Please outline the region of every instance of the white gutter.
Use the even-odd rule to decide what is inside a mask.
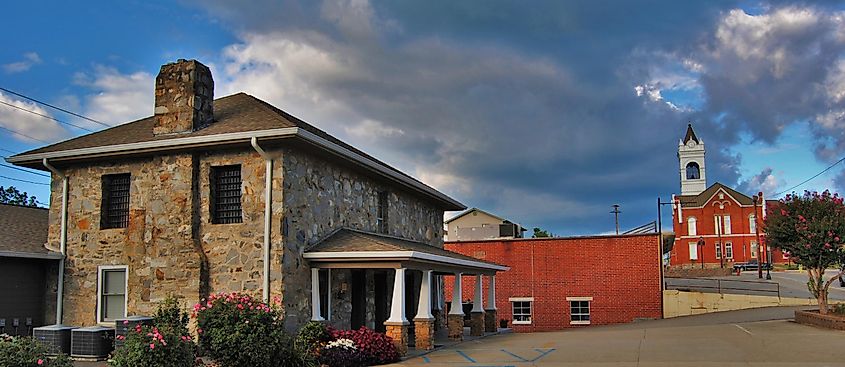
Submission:
[[[285,138],[298,137],[329,151],[354,161],[376,172],[443,201],[458,207],[465,208],[461,203],[409,176],[403,174],[385,165],[308,131],[297,127],[284,128],[232,133],[196,136],[180,138],[164,139],[142,142],[111,145],[13,156],[6,159],[7,162],[20,165],[29,162],[45,159],[68,159],[111,154],[130,153],[167,149],[199,147],[230,143],[241,143],[256,138]]]
[[[68,177],[63,173],[49,163],[47,158],[43,158],[42,163],[45,167],[58,177],[62,179],[62,203],[61,216],[60,239],[60,252],[62,256],[59,262],[57,292],[56,320],[56,324],[62,324],[63,306],[63,292],[64,272],[67,238],[68,181]]]
[[[478,261],[459,259],[441,255],[437,255],[418,251],[339,251],[335,252],[309,252],[302,255],[307,259],[332,260],[356,260],[367,259],[380,260],[403,259],[410,259],[427,260],[452,265],[466,266],[488,270],[503,271],[507,271],[511,267],[497,265]]]
[[[273,159],[259,146],[257,137],[253,136],[251,139],[251,145],[265,160],[266,164],[265,183],[265,194],[264,231],[263,256],[263,301],[268,304],[270,300],[270,241],[271,221],[272,179]]]

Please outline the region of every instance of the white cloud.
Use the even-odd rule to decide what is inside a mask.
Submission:
[[[3,68],[6,73],[18,73],[22,72],[27,71],[34,65],[42,63],[40,56],[34,52],[28,52],[23,55],[23,60],[18,61],[3,65]]]
[[[9,106],[4,104],[0,104],[0,126],[18,133],[18,134],[11,133],[3,130],[2,134],[14,137],[17,140],[36,145],[40,145],[46,142],[51,143],[68,136],[67,131],[57,122]],[[48,116],[52,116],[48,111],[36,104],[29,102],[18,100],[4,94],[0,92],[0,102],[6,103],[24,109]]]
[[[110,125],[116,125],[152,115],[154,107],[154,76],[145,72],[136,72],[128,74],[121,73],[115,68],[99,65],[91,73],[78,73],[75,77],[75,83],[85,87],[90,91],[82,97],[83,115]],[[85,123],[92,128],[99,129],[103,127],[80,119],[79,123]]]

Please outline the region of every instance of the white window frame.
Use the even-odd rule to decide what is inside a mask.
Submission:
[[[566,297],[570,312],[570,325],[590,325],[592,318],[591,314],[593,297]],[[589,320],[581,320],[573,321],[572,318],[573,314],[571,312],[572,306],[571,302],[582,302],[584,301],[588,302],[587,306],[588,312],[586,315],[591,319]],[[578,315],[584,315],[583,313]]]
[[[759,245],[755,242],[757,241],[750,241],[751,257],[752,258],[756,259],[759,258]]]
[[[697,235],[697,221],[696,217],[690,217],[687,219],[688,227],[688,234],[689,236],[693,236]]]
[[[511,308],[512,314],[512,324],[517,325],[528,325],[532,324],[533,320],[533,309],[534,297],[512,297],[508,299],[511,304],[512,310]],[[514,306],[515,302],[529,302],[529,310],[530,312],[529,317],[530,321],[517,321],[515,317]]]
[[[715,215],[714,218],[714,223],[716,234],[723,234],[722,231],[722,220],[721,216],[717,215]]]
[[[749,217],[749,233],[751,234],[755,234],[757,229],[756,216],[755,214],[750,214]]]
[[[692,260],[698,260],[698,246],[697,242],[689,242],[689,259]]]
[[[732,233],[731,228],[731,219],[730,215],[724,215],[723,218],[723,225],[724,229],[722,234],[729,235]]]
[[[721,243],[716,243],[716,249],[715,253],[716,255],[716,259],[721,259],[722,245]]]
[[[124,313],[123,318],[127,317],[128,298],[129,294],[128,283],[129,274],[127,265],[100,265],[97,270],[97,290],[96,311],[96,315],[95,317],[97,324],[113,325],[114,321],[104,321],[102,318],[102,289],[103,275],[104,271],[117,270],[123,270],[125,275],[124,278],[125,282],[124,287]]]
[[[733,255],[733,247],[731,242],[725,242],[725,251],[726,259],[732,260],[734,258]]]

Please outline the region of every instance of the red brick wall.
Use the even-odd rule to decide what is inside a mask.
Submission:
[[[508,266],[512,269],[496,275],[496,304],[499,319],[512,320],[511,297],[534,297],[532,325],[513,325],[514,331],[523,332],[557,330],[577,326],[570,325],[569,304],[566,297],[593,297],[591,304],[591,325],[598,325],[630,322],[638,318],[660,318],[662,314],[662,299],[660,279],[659,240],[656,234],[649,235],[605,236],[545,239],[526,239],[461,242],[446,242],[445,249]],[[474,296],[475,277],[463,276],[462,298],[470,303]],[[453,277],[446,277],[446,300],[451,302]],[[489,280],[485,276],[482,283],[485,306]]]

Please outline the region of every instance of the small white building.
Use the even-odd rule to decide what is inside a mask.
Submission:
[[[477,208],[470,208],[449,219],[444,222],[445,241],[472,241],[485,239],[508,238],[523,238],[523,232],[526,231],[522,226]]]

